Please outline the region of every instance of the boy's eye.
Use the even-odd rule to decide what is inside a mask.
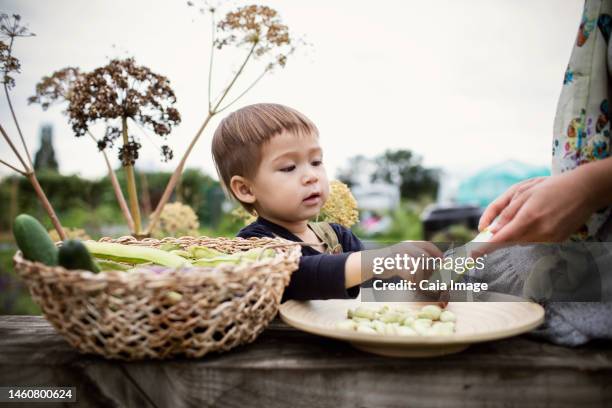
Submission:
[[[280,169],[280,171],[285,172],[289,172],[293,171],[296,167],[295,165],[290,165],[292,166],[287,166]]]
[[[322,160],[316,160],[311,163],[314,166],[319,166],[323,164]]]

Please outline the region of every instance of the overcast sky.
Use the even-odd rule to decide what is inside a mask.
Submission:
[[[262,80],[236,107],[258,102],[276,102],[295,107],[311,118],[319,127],[328,172],[332,175],[353,155],[373,156],[387,149],[410,149],[424,157],[426,164],[456,171],[469,171],[510,158],[542,166],[550,163],[553,117],[582,10],[583,0],[535,0],[361,1],[352,0],[264,1],[259,2],[277,9],[292,32],[305,38],[313,46],[288,62],[287,67]],[[62,173],[95,177],[105,174],[104,162],[90,139],[75,139],[60,108],[43,112],[39,106],[28,106],[26,100],[42,76],[66,66],[77,66],[86,71],[105,64],[110,57],[134,56],[136,61],[169,78],[175,90],[183,120],[168,139],[175,152],[175,160],[165,165],[158,160],[159,153],[145,137],[138,167],[172,170],[205,116],[210,24],[184,1],[140,0],[70,0],[0,0],[0,11],[20,14],[37,37],[17,39],[15,54],[23,63],[12,97],[24,132],[33,151],[38,147],[39,126],[46,122],[54,125],[56,151]],[[213,121],[188,160],[188,167],[198,167],[214,175],[210,149],[211,136],[219,118]],[[219,89],[237,61],[236,55],[219,54],[216,61],[214,82]],[[5,99],[0,102],[0,122],[15,135]],[[3,139],[0,143],[0,158],[16,163]]]

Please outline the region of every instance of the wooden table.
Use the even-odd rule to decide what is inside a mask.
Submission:
[[[178,359],[167,361],[118,362],[76,353],[43,318],[31,316],[0,316],[0,386],[64,385],[77,387],[78,403],[64,406],[97,407],[275,407],[414,407],[512,407],[567,407],[612,406],[612,343],[601,342],[575,349],[560,347],[523,337],[475,345],[461,354],[422,360],[379,357],[358,351],[344,343],[307,334],[294,329],[277,320],[253,343],[222,354],[210,355],[198,360]],[[49,408],[50,403],[35,405]],[[5,404],[16,408],[21,404]]]

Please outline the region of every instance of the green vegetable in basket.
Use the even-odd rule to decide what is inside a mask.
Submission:
[[[139,264],[150,262],[156,264],[171,267],[191,266],[190,262],[180,256],[158,249],[150,247],[133,245],[125,245],[117,243],[90,241],[83,242],[88,249],[95,257],[120,262]]]
[[[180,250],[183,248],[178,244],[177,244],[169,242],[165,242],[158,247],[158,249],[170,252],[176,250]]]
[[[77,240],[65,240],[63,243],[58,252],[58,263],[65,268],[71,270],[87,270],[96,273],[100,272],[100,268],[91,256],[89,252],[83,243]]]
[[[95,261],[99,266],[102,271],[107,271],[111,270],[118,271],[126,271],[132,268],[134,266],[133,265],[114,261],[106,259],[96,259]]]
[[[46,230],[36,219],[29,215],[25,214],[20,214],[15,219],[13,225],[13,233],[16,242],[24,257],[31,261],[40,262],[49,266],[56,266],[58,262],[58,249],[54,244]]]
[[[245,262],[250,262],[269,257],[274,256],[275,252],[273,249],[254,248],[247,251],[241,251],[231,254],[225,254],[209,258],[200,258],[193,262],[193,266],[205,266],[212,267],[226,263],[236,265]]]
[[[239,258],[225,255],[227,256],[220,256],[212,258],[204,258],[198,259],[192,262],[193,266],[212,267],[217,266],[221,264],[238,264],[242,261]]]
[[[190,253],[187,251],[179,249],[175,250],[168,251],[172,254],[180,256],[184,258],[191,258],[191,253]]]
[[[239,252],[232,254],[240,256],[245,259],[252,260],[256,260],[275,256],[275,251],[270,248],[265,249],[263,248],[254,248],[244,252]]]
[[[192,258],[196,259],[207,258],[213,258],[221,256],[225,256],[229,254],[227,254],[211,248],[204,246],[191,246],[187,248],[187,250]]]

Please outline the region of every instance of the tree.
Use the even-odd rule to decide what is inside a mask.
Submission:
[[[422,166],[420,157],[415,155],[409,150],[387,150],[386,152],[375,159],[376,169],[371,176],[371,181],[383,181],[392,184],[397,184],[400,188],[400,194],[402,198],[410,198],[414,199],[425,195],[434,196],[437,194],[439,173],[437,169],[429,169]]]

